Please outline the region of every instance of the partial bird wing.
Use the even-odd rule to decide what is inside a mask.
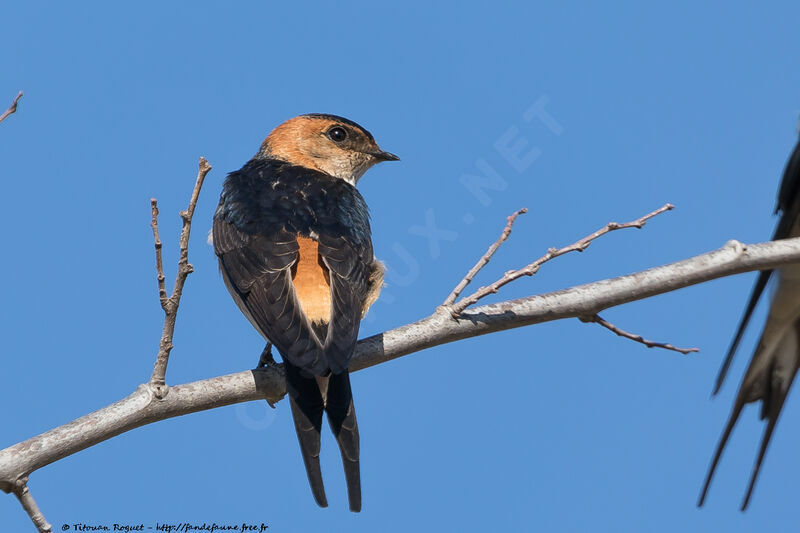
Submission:
[[[797,199],[800,194],[800,142],[798,142],[793,151],[787,164],[779,191],[776,213],[780,211],[784,213],[779,222],[771,240],[776,240],[791,237],[790,231],[798,215]],[[752,292],[743,316],[740,322],[735,335],[727,353],[716,380],[713,395],[718,393],[724,381],[742,337],[760,297],[771,275],[774,270],[765,270],[760,272]]]
[[[331,290],[331,318],[325,340],[325,351],[329,367],[333,373],[338,374],[347,370],[357,339],[363,309],[370,290],[370,278],[373,267],[372,246],[358,248],[345,237],[328,235],[321,232],[318,237],[318,246],[319,254],[329,271]]]
[[[249,234],[239,230],[230,222],[216,218],[213,228],[213,240],[224,280],[240,309],[263,336],[272,342],[291,363],[310,372],[324,364],[322,345],[304,314],[296,295],[292,280],[291,268],[298,261],[299,246],[295,235],[283,229],[273,235]]]
[[[730,416],[709,469],[698,505],[703,505],[713,475],[729,437],[745,405],[752,402],[762,401],[761,419],[768,419],[757,459],[745,498],[742,504],[742,511],[748,506],[762,462],[784,403],[800,364],[800,265],[790,265],[778,269],[778,285],[763,332],[741,384]],[[783,212],[772,240],[800,236],[800,141],[795,148],[788,162],[780,188],[777,210]],[[762,271],[759,276],[742,320],[717,380],[715,393],[719,390],[744,330],[772,271]]]
[[[717,377],[712,395],[718,394],[727,376],[727,374],[736,352],[739,344],[762,293],[766,286],[773,271],[771,270],[765,270],[760,272],[752,291],[746,308],[719,372]]]
[[[778,201],[776,208],[776,212],[781,211],[787,213],[791,210],[793,205],[797,209],[796,201],[800,193],[800,143],[799,141],[791,155],[785,171],[783,180],[780,187]]]

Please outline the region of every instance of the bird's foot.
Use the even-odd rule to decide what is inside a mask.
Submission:
[[[274,359],[271,351],[272,347],[272,343],[268,341],[259,358],[259,360],[256,368],[258,369],[270,367],[275,367],[279,366]],[[270,407],[274,409],[276,404],[268,398],[266,400]]]
[[[266,367],[277,366],[272,354],[272,343],[268,342],[266,345],[259,358],[259,361],[256,368],[262,368]]]

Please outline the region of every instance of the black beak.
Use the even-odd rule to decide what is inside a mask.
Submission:
[[[380,151],[371,152],[370,155],[371,155],[380,161],[399,161],[400,159],[399,157],[391,153],[384,151]]]

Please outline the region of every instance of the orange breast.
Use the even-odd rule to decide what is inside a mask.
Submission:
[[[299,245],[299,257],[293,273],[293,282],[298,299],[304,312],[311,322],[330,322],[331,304],[329,274],[319,255],[317,242],[312,239],[298,236],[297,240]]]

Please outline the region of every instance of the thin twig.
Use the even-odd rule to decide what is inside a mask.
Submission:
[[[9,107],[0,117],[0,123],[4,120],[10,115],[16,112],[18,103],[23,95],[23,91],[19,91],[18,95],[14,99],[12,103]]]
[[[487,251],[472,268],[452,291],[442,305],[445,306],[452,305],[461,293],[477,274],[489,261],[502,244],[508,238],[511,233],[512,227],[517,217],[521,214],[527,213],[527,208],[522,208],[511,215],[507,217],[507,223],[503,231],[497,241],[489,247]]]
[[[165,383],[165,377],[169,356],[173,346],[172,342],[177,314],[184,285],[189,274],[193,271],[193,267],[188,261],[188,247],[192,220],[199,194],[206,176],[212,167],[205,158],[201,157],[195,185],[187,209],[180,212],[183,224],[180,236],[180,253],[176,278],[172,294],[167,298],[163,280],[164,276],[161,260],[161,244],[158,232],[158,212],[156,200],[151,200],[152,219],[151,224],[153,228],[156,252],[156,259],[159,283],[159,298],[165,314],[164,324],[157,357],[149,384],[154,388],[157,397],[162,398],[167,394],[168,389]]]
[[[699,352],[699,348],[682,348],[674,346],[668,343],[662,343],[648,340],[637,334],[630,333],[623,330],[602,318],[597,314],[586,317],[579,317],[582,322],[599,324],[617,335],[634,341],[643,344],[649,348],[661,348],[678,352],[685,355],[694,352]]]
[[[20,503],[31,519],[37,529],[41,533],[51,533],[53,529],[43,515],[31,494],[27,486],[27,476],[18,480],[13,491]]]
[[[159,296],[162,308],[167,311],[168,298],[165,286],[165,277],[163,269],[162,254],[162,243],[159,236],[158,219],[159,212],[156,198],[151,198],[151,210],[152,214],[151,227],[154,235],[155,253],[157,273],[157,277]]]
[[[631,222],[620,224],[612,221],[591,234],[568,246],[558,249],[551,247],[545,255],[521,269],[506,272],[502,278],[487,286],[482,287],[469,296],[463,298],[454,304],[451,309],[452,317],[457,318],[468,307],[487,295],[498,292],[499,288],[523,276],[532,276],[540,269],[541,265],[557,257],[573,251],[582,252],[596,239],[612,231],[629,228],[641,228],[651,218],[675,207],[668,203],[658,209]]]

